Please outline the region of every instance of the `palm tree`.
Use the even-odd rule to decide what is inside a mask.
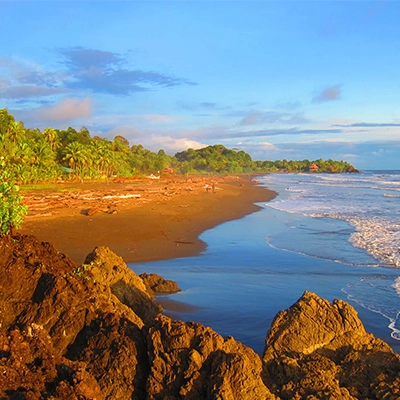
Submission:
[[[43,136],[50,146],[51,150],[55,152],[60,144],[59,136],[57,131],[55,129],[51,128],[46,128],[43,132]]]
[[[20,122],[13,121],[9,124],[8,129],[8,134],[11,141],[15,144],[17,141],[17,140],[22,138],[25,132],[25,130],[22,123]]]
[[[112,159],[114,153],[111,148],[112,146],[111,142],[105,139],[98,139],[91,142],[91,149],[90,153],[92,156],[93,163],[97,166],[97,172],[100,174],[104,174],[108,175],[108,168],[111,163]]]
[[[64,156],[62,160],[67,161],[70,168],[74,170],[78,167],[86,165],[87,159],[86,149],[85,146],[78,142],[72,142],[67,145],[63,151]]]

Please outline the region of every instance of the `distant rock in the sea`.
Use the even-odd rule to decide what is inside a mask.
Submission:
[[[142,279],[147,287],[152,291],[156,293],[165,293],[163,294],[170,293],[168,294],[180,292],[181,290],[177,284],[177,283],[171,280],[167,280],[160,276],[153,273],[149,274],[147,273],[143,273],[139,275]]]
[[[308,291],[290,309],[278,313],[266,337],[266,346],[262,359],[251,349],[230,337],[223,337],[211,329],[198,323],[175,321],[161,314],[161,308],[154,300],[152,285],[143,279],[130,270],[121,258],[105,247],[99,247],[89,254],[83,265],[78,265],[48,243],[44,243],[31,236],[0,237],[0,399],[233,399],[400,399],[400,357],[385,343],[366,332],[354,309],[340,299],[331,303]]]

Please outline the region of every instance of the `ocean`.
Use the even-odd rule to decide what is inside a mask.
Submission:
[[[200,237],[208,246],[200,256],[147,263],[136,263],[128,265],[137,273],[156,273],[177,282],[183,292],[158,298],[166,307],[165,314],[184,321],[195,321],[211,327],[223,336],[232,336],[262,355],[265,336],[277,312],[288,308],[299,299],[305,290],[311,291],[328,300],[343,299],[355,307],[367,331],[389,343],[396,352],[400,351],[400,171],[367,171],[357,174],[272,174],[259,177],[259,184],[278,192],[278,196],[270,202],[258,204],[261,210],[235,221],[229,221],[203,233]]]

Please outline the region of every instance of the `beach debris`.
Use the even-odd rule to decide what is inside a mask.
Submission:
[[[120,199],[139,198],[142,196],[139,194],[124,194],[122,195],[109,195],[103,196],[103,199],[116,199],[116,198]]]
[[[85,214],[85,215],[90,216],[94,215],[94,214],[99,212],[100,210],[97,208],[91,208],[87,210],[83,210]]]
[[[148,175],[146,178],[151,179],[160,179],[160,176],[156,176],[153,174]]]

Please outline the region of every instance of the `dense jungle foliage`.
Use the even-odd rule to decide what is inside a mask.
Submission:
[[[130,145],[127,139],[122,136],[116,136],[112,141],[98,136],[91,137],[87,128],[83,127],[78,131],[70,127],[65,130],[47,128],[42,131],[38,129],[25,128],[22,122],[17,122],[6,109],[0,109],[0,154],[2,167],[18,179],[18,183],[33,183],[66,179],[104,179],[117,176],[128,177],[136,175],[159,174],[166,168],[172,168],[176,174],[213,174],[287,172],[309,172],[311,164],[318,165],[318,172],[355,172],[354,167],[346,162],[329,160],[277,161],[253,161],[250,155],[243,151],[228,149],[222,145],[215,145],[196,150],[188,149],[169,157],[162,148],[156,153],[146,149],[140,144]]]

